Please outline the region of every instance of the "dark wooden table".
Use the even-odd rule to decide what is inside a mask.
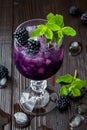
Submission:
[[[19,111],[19,109],[17,105],[18,102],[19,104],[19,97],[21,90],[25,88],[25,86],[29,84],[28,79],[25,78],[21,75],[19,73],[15,67],[13,59],[13,33],[16,27],[21,23],[29,19],[36,18],[45,18],[46,16],[49,12],[58,13],[63,15],[65,20],[65,25],[69,25],[75,28],[77,32],[77,36],[72,38],[68,37],[69,38],[65,37],[63,43],[65,51],[64,56],[64,61],[62,66],[58,73],[55,75],[55,79],[53,77],[52,79],[48,81],[52,86],[56,85],[59,91],[59,86],[55,83],[55,80],[59,75],[62,75],[66,73],[74,74],[75,69],[79,70],[78,71],[78,76],[82,79],[83,79],[87,80],[87,26],[83,25],[81,21],[80,16],[76,17],[72,17],[69,13],[68,10],[70,6],[75,5],[81,9],[82,13],[87,11],[87,0],[35,0],[0,0],[0,64],[4,65],[8,68],[9,72],[9,77],[7,85],[4,89],[0,89],[0,109],[1,109],[5,112],[10,114],[11,116],[11,120],[8,124],[4,126],[4,130],[19,130],[19,128],[16,128],[13,116],[15,112]],[[42,116],[34,117],[28,127],[23,129],[24,130],[61,130],[69,130],[69,119],[74,115],[75,111],[76,108],[79,103],[83,101],[87,102],[86,100],[87,96],[76,102],[71,102],[71,107],[66,112],[60,113],[56,107],[53,111],[52,111],[46,115]],[[77,56],[70,56],[69,54],[68,47],[71,41],[77,41],[82,43],[83,47],[82,53]],[[85,129],[83,130],[87,130],[87,126],[86,124],[79,128],[79,130]]]

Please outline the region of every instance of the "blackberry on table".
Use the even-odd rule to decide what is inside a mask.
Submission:
[[[27,32],[26,28],[19,28],[14,34],[14,36],[17,40],[17,44],[18,46],[22,45],[22,46],[26,44],[28,41],[29,36],[28,35],[28,30]]]
[[[62,110],[67,110],[68,108],[69,105],[70,107],[70,100],[68,96],[60,96],[58,101],[58,105],[57,105],[59,110],[64,111]]]
[[[0,66],[0,79],[4,79],[3,78],[8,76],[8,70],[5,66],[1,65]]]
[[[40,46],[40,42],[36,40],[30,39],[27,44],[26,46],[27,48],[27,53],[31,55],[34,55],[39,52]]]
[[[81,16],[81,21],[85,24],[87,24],[87,11],[85,14],[84,12]]]
[[[75,6],[71,6],[69,9],[69,13],[74,16],[77,16],[79,13],[79,9]]]

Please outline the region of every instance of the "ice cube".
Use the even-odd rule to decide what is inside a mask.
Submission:
[[[87,111],[87,105],[82,103],[83,104],[79,104],[77,108],[77,112],[80,114],[85,114]]]
[[[73,117],[72,117],[69,124],[70,125],[70,129],[74,129],[74,128],[78,127],[84,123],[84,117],[81,115],[77,115]]]
[[[16,123],[22,125],[22,124],[26,124],[28,122],[28,118],[26,114],[22,112],[18,112],[14,114],[15,119]]]
[[[28,100],[28,101],[24,103],[25,108],[29,110],[28,111],[32,112],[35,106],[36,102],[36,100],[37,100],[35,96],[34,96],[32,97]]]
[[[26,29],[30,34],[36,27],[37,26],[27,26]]]
[[[23,92],[21,96],[20,102],[22,103],[26,103],[24,102],[28,101],[29,97],[29,93],[25,92]]]

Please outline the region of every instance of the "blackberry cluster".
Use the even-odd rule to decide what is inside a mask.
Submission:
[[[26,45],[27,49],[27,53],[31,55],[34,55],[39,52],[40,46],[40,42],[32,39],[30,39]]]
[[[75,6],[71,6],[69,9],[69,13],[74,16],[77,16],[79,13],[79,9]]]
[[[14,34],[14,36],[17,40],[17,45],[20,46],[20,45],[24,46],[28,41],[29,36],[28,35],[28,30],[27,32],[26,28],[19,28]]]
[[[87,11],[85,14],[84,12],[81,16],[81,21],[85,24],[87,24]]]
[[[1,79],[8,76],[8,69],[2,65],[0,65],[0,79]]]
[[[60,96],[59,100],[58,101],[58,109],[62,111],[67,109],[68,107],[69,105],[70,107],[70,100],[68,96]]]

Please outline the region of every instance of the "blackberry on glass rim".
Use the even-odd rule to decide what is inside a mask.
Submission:
[[[17,40],[16,44],[19,46],[21,45],[22,46],[26,45],[28,41],[29,36],[28,35],[28,30],[27,32],[26,28],[20,28],[17,30],[16,31],[14,34],[14,38],[18,39]]]
[[[33,55],[34,55],[39,52],[40,46],[40,42],[36,40],[32,39],[29,39],[26,45],[27,49],[28,50],[26,50],[28,54]]]

